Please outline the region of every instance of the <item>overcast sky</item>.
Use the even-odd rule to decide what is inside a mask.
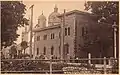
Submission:
[[[83,0],[81,1],[23,1],[23,2],[26,6],[27,12],[26,10],[26,15],[25,15],[28,19],[30,16],[30,11],[29,7],[33,4],[34,4],[34,9],[33,14],[34,12],[33,17],[33,22],[34,26],[33,24],[34,27],[37,23],[38,16],[40,16],[43,10],[43,13],[46,17],[47,21],[48,19],[49,14],[53,12],[55,6],[56,4],[58,8],[58,12],[61,13],[63,13],[63,10],[66,9],[66,11],[76,10],[75,9],[77,10],[84,11],[84,5],[85,1]],[[20,29],[16,32],[21,35],[23,29],[19,28]],[[21,41],[21,36],[18,37],[20,38],[18,38],[16,43],[20,43]]]

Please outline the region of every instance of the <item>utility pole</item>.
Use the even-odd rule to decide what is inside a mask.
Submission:
[[[31,11],[31,16],[30,29],[30,58],[32,58],[32,33],[33,21],[33,6],[35,5],[33,5],[30,7]]]
[[[61,61],[64,57],[63,58],[64,54],[63,56],[64,45],[64,31],[65,19],[65,10],[64,8],[63,20],[61,27]]]
[[[116,39],[117,41],[116,37],[117,38],[116,34],[117,30],[117,26],[115,21],[113,25],[112,24],[114,31],[114,57],[116,60],[116,51],[117,49],[116,44]]]

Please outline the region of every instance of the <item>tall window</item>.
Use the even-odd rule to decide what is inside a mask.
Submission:
[[[37,48],[37,55],[39,55],[39,48]]]
[[[61,38],[61,35],[59,31],[59,38]]]
[[[61,54],[61,50],[59,45],[59,54]]]
[[[46,40],[47,40],[47,35],[44,35],[43,39]]]
[[[46,55],[46,47],[44,47],[44,51],[43,54]]]
[[[40,36],[37,36],[37,41],[41,40],[40,39]]]
[[[51,55],[53,55],[54,51],[54,47],[52,45],[51,50]]]
[[[66,44],[66,50],[67,48],[66,52],[68,55],[69,51],[69,44]]]
[[[53,40],[55,36],[53,32]]]
[[[84,36],[84,27],[82,27],[82,36]]]
[[[88,28],[86,27],[82,27],[82,36],[86,35],[88,32]]]
[[[67,34],[67,28],[65,28],[65,37]]]
[[[85,30],[85,34],[89,33],[88,32],[88,28],[86,26]]]
[[[51,39],[54,39],[55,35],[53,32],[51,35]]]
[[[68,35],[70,35],[70,27],[68,27]]]

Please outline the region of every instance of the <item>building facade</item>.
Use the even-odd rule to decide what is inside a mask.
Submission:
[[[64,59],[77,58],[77,57],[82,58],[88,58],[88,54],[90,51],[81,50],[83,49],[80,47],[83,47],[85,43],[84,41],[87,40],[85,41],[92,39],[92,36],[90,39],[84,38],[84,35],[87,35],[88,31],[89,33],[89,28],[94,25],[97,25],[94,20],[96,19],[96,15],[91,14],[86,12],[78,11],[80,10],[75,10],[63,13],[62,14],[58,13],[58,9],[55,5],[54,11],[49,15],[48,20],[48,27],[46,24],[46,18],[43,13],[39,16],[38,21],[38,23],[33,30],[34,34],[34,50],[35,56],[38,56],[43,55],[47,57],[49,59],[52,57],[50,56],[60,59],[60,58]],[[91,51],[94,57],[99,57],[98,52],[97,54],[95,50],[94,52]]]
[[[69,11],[71,12],[66,12],[65,15],[65,19],[63,19],[64,15],[64,14],[60,14],[58,13],[58,9],[55,5],[54,11],[49,15],[48,20],[48,27],[46,24],[46,18],[43,14],[43,13],[39,16],[38,21],[38,23],[34,29],[34,31],[33,29],[35,35],[33,36],[35,37],[34,40],[34,46],[35,56],[40,55],[44,55],[48,58],[53,57],[60,58],[61,56],[65,59],[70,58],[74,58],[78,55],[77,52],[79,51],[79,47],[80,43],[81,45],[83,44],[82,41],[83,41],[82,37],[82,33],[81,28],[85,26],[85,24],[88,20],[85,19],[86,15],[91,15],[87,13],[85,13],[77,10]],[[82,57],[87,57],[87,54],[81,51]],[[61,47],[62,43],[64,48],[63,49],[61,48],[62,46]],[[65,22],[64,25],[63,24],[62,26],[63,22]],[[63,25],[63,30],[62,29],[61,25],[62,27]],[[61,32],[63,31],[63,33]],[[63,40],[62,38],[63,36]],[[64,51],[61,51],[62,50]]]

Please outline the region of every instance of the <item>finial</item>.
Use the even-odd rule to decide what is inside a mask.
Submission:
[[[58,12],[58,9],[56,3],[55,5],[54,12]]]
[[[43,12],[42,10],[42,14],[43,16]]]
[[[57,4],[55,4],[55,8],[57,8]]]

